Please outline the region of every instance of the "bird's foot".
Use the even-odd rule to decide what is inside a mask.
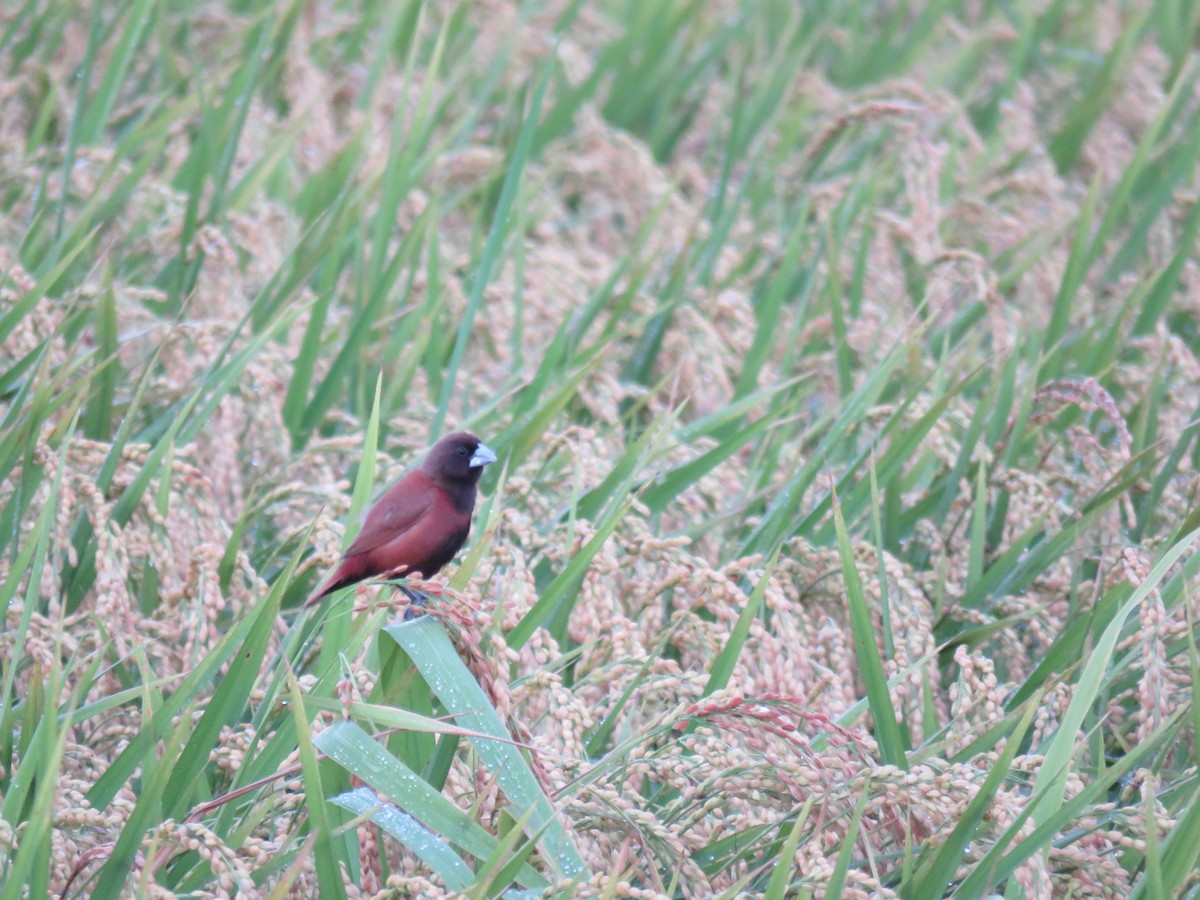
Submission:
[[[450,611],[449,615],[457,620],[470,621],[471,616],[478,616],[483,612],[480,605],[465,595],[450,588],[444,582],[424,581],[410,578],[407,583],[410,588],[414,588],[428,597],[436,597],[440,600],[449,600],[453,603],[439,603],[438,608]]]
[[[428,603],[429,597],[421,591],[410,587],[406,585],[398,585],[399,590],[409,599],[410,604],[406,609],[403,617],[405,621],[409,621],[424,613]]]

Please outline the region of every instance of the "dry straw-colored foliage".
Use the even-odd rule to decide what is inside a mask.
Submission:
[[[1103,589],[1145,578],[1156,539],[1130,544],[1116,506],[1024,591],[985,611],[958,607],[969,572],[971,485],[966,483],[943,521],[923,521],[917,537],[929,560],[921,569],[858,541],[854,554],[878,625],[885,595],[895,647],[885,660],[897,713],[918,743],[940,732],[940,750],[905,772],[883,765],[869,731],[834,724],[862,695],[837,551],[800,537],[786,543],[728,689],[705,698],[706,673],[763,570],[763,558],[728,559],[744,521],[709,529],[694,541],[671,536],[726,513],[743,491],[749,450],[723,462],[653,519],[636,502],[589,568],[567,634],[581,649],[570,680],[548,667],[565,649],[542,629],[517,653],[502,638],[536,602],[538,565],[558,570],[593,534],[591,522],[558,520],[575,495],[602,482],[626,448],[619,408],[634,399],[652,416],[686,404],[685,419],[724,408],[756,330],[751,285],[781,248],[748,217],[735,222],[716,265],[718,289],[689,296],[663,337],[653,390],[622,381],[619,353],[607,354],[579,386],[577,415],[565,414],[506,481],[499,524],[464,596],[479,612],[462,627],[475,666],[508,718],[524,733],[595,876],[578,896],[665,897],[671,877],[685,897],[728,891],[753,870],[748,862],[706,873],[693,854],[725,836],[782,821],[810,800],[811,828],[793,863],[817,897],[830,877],[857,802],[864,804],[846,896],[894,896],[871,862],[952,830],[1001,749],[947,761],[1003,715],[1002,704],[1072,617],[1087,613]],[[280,340],[265,345],[192,442],[174,448],[163,506],[157,479],[124,525],[112,520],[114,498],[136,477],[150,447],[130,445],[108,492],[94,486],[108,445],[76,438],[64,453],[42,440],[29,464],[62,477],[57,514],[26,646],[10,643],[25,610],[19,591],[0,633],[3,654],[33,661],[18,673],[19,691],[72,658],[135,658],[169,690],[268,589],[244,548],[225,587],[218,573],[232,526],[252,503],[261,534],[290,547],[307,533],[312,549],[297,577],[314,580],[338,555],[362,423],[348,417],[295,455],[280,413],[309,314],[302,309]],[[811,159],[849,128],[886,129],[898,190],[877,197],[861,314],[844,324],[858,379],[912,333],[917,318],[906,287],[906,259],[926,271],[930,316],[948,322],[965,303],[983,302],[992,354],[1001,359],[1045,326],[1067,259],[1070,229],[1091,178],[1109,186],[1120,175],[1161,96],[1164,61],[1150,44],[1140,47],[1077,172],[1060,176],[1043,146],[1054,80],[1023,82],[1001,111],[1002,155],[986,156],[961,100],[924,86],[919,73],[854,92],[799,71],[784,103],[811,106],[811,130],[778,171],[779,192],[811,192],[815,229],[831,228],[845,181],[807,182]],[[449,418],[477,409],[517,366],[531,374],[552,334],[627,255],[655,261],[659,279],[702,217],[715,164],[709,144],[733,86],[717,82],[669,163],[585,104],[569,134],[549,145],[527,172],[523,269],[507,263],[488,287]],[[1035,521],[1064,522],[1130,458],[1126,415],[1156,378],[1175,382],[1156,424],[1163,446],[1173,446],[1200,405],[1200,366],[1184,341],[1162,329],[1135,342],[1149,364],[1114,371],[1111,389],[1094,380],[1036,384],[1034,428],[1077,410],[1063,440],[1046,430],[1037,468],[1004,469],[998,447],[986,447],[989,495],[1008,494],[998,556]],[[192,249],[203,266],[184,315],[175,321],[149,312],[157,290],[149,283],[114,283],[122,369],[135,377],[158,350],[146,389],[149,408],[167,408],[201,377],[300,229],[292,210],[262,198],[221,225],[202,228]],[[294,53],[283,58],[284,106],[254,99],[235,166],[244,169],[266,154],[280,129],[303,130],[289,163],[297,179],[322,167],[365,122],[366,173],[385,166],[393,117],[419,100],[395,71],[370,109],[350,102],[361,74]],[[144,724],[132,704],[75,725],[61,769],[53,820],[52,890],[105,856],[137,799],[129,784],[106,809],[89,809],[83,795]],[[251,871],[296,838],[306,805],[295,769],[270,793],[271,815],[236,848],[198,821],[170,822],[145,835],[134,879],[190,848],[211,863],[216,895],[256,895]],[[1126,645],[1142,649],[1125,694],[1107,697],[1112,745],[1134,744],[1190,700],[1190,675],[1167,649],[1200,615],[1196,598],[1168,610],[1154,592]],[[1145,847],[1148,819],[1096,805],[1066,828],[1088,834],[1023,864],[1014,877],[1032,896],[1113,897],[1131,889],[1121,853]],[[187,151],[183,128],[103,237],[113,253],[171,256],[186,203],[168,180]],[[10,185],[41,171],[21,151],[33,111],[26,98],[39,77],[63,86],[59,112],[71,109],[71,62],[87,39],[85,18],[71,19],[51,71],[21,70],[0,89],[0,156]],[[839,398],[834,323],[821,314],[797,325],[785,306],[778,345],[758,379],[766,387],[794,374],[796,336],[815,411]],[[470,147],[445,155],[401,207],[401,230],[420,216],[434,194],[476,189],[505,162],[488,140],[499,123],[485,116]],[[550,12],[520,21],[510,4],[496,1],[469,13],[482,49],[518,34],[509,80],[523,82],[552,49]],[[370,828],[361,828],[365,878],[350,894],[438,895],[442,889],[419,864]],[[428,442],[434,395],[419,371],[376,467],[377,485],[393,480]],[[39,304],[0,350],[0,369],[10,366],[106,286],[99,268],[58,302]],[[1,313],[33,282],[15,255],[35,192],[27,186],[0,225]],[[574,781],[589,771],[584,737],[630,689],[614,738],[632,743],[624,765],[576,790]],[[66,608],[60,580],[79,511],[95,530],[96,582],[76,609]],[[939,666],[934,628],[939,615],[979,624],[1014,615],[1020,622]],[[505,802],[497,785],[459,760],[445,790],[491,826]],[[443,270],[457,272],[470,260],[476,221],[453,209],[437,219]],[[1002,784],[972,845],[984,848],[1025,809],[1028,783]],[[973,401],[955,398],[925,443],[944,466],[953,467]],[[610,24],[587,10],[593,21],[557,49],[572,79],[584,78]],[[1162,516],[1181,518],[1193,505],[1197,480],[1187,456],[1161,495]],[[323,43],[349,12],[311,9],[299,18],[296,47]],[[1038,258],[1003,295],[989,260],[1033,242]],[[226,730],[211,760],[218,772],[236,772],[253,734],[247,724]],[[1134,285],[1098,293],[1085,283],[1078,317],[1112,317]],[[113,151],[103,144],[80,155],[71,181],[80,203]],[[1147,237],[1155,261],[1172,252],[1172,227],[1195,199],[1182,191],[1171,216]],[[1188,261],[1176,301],[1186,314],[1200,313],[1200,270]],[[1047,695],[1032,741],[1056,730],[1070,690]],[[102,666],[80,700],[92,703],[125,688],[117,670]],[[205,27],[217,49],[244,24],[215,10]],[[462,281],[441,281],[451,318],[467,306]],[[1145,771],[1123,788],[1156,804],[1156,775]],[[654,311],[653,279],[635,297],[629,320]],[[765,497],[805,460],[783,454]],[[58,338],[46,365],[63,365],[81,351]],[[160,583],[148,610],[136,592],[151,567]],[[376,679],[360,659],[351,694],[364,696]],[[665,447],[664,467],[707,447]],[[314,874],[303,870],[292,893],[312,896]],[[1015,772],[1036,772],[1039,757],[1018,754]],[[1173,821],[1158,804],[1153,826],[1164,834]],[[0,488],[8,498],[22,485],[20,468]],[[642,247],[632,244],[650,216],[658,216]],[[827,260],[849,280],[855,259]],[[1079,580],[1082,558],[1094,562],[1095,581]],[[348,312],[335,311],[331,328],[353,328]],[[880,405],[866,421],[881,424],[895,409]],[[19,844],[21,833],[0,829],[0,846]],[[386,378],[403,360],[376,358]],[[1186,730],[1176,755],[1195,759]],[[915,423],[933,398],[904,412]],[[1120,3],[1096,4],[1115,22]]]

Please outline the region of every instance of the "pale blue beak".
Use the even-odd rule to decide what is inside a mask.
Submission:
[[[479,443],[469,462],[470,468],[482,467],[497,461],[497,457],[495,453],[483,443]]]

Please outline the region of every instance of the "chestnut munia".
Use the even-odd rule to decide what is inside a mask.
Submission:
[[[471,433],[457,432],[442,437],[431,449],[420,466],[384,493],[368,512],[361,531],[346,550],[336,570],[304,604],[307,608],[335,591],[364,580],[403,568],[403,574],[429,578],[452,560],[468,538],[478,482],[485,466],[496,461],[496,454]]]

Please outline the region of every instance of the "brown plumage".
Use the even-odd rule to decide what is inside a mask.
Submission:
[[[479,479],[485,466],[496,460],[495,454],[472,433],[456,432],[445,436],[434,445],[421,465],[388,490],[370,509],[361,530],[344,554],[335,572],[304,604],[307,608],[333,592],[366,579],[392,572],[405,565],[404,575],[430,578],[455,556],[468,537]]]

